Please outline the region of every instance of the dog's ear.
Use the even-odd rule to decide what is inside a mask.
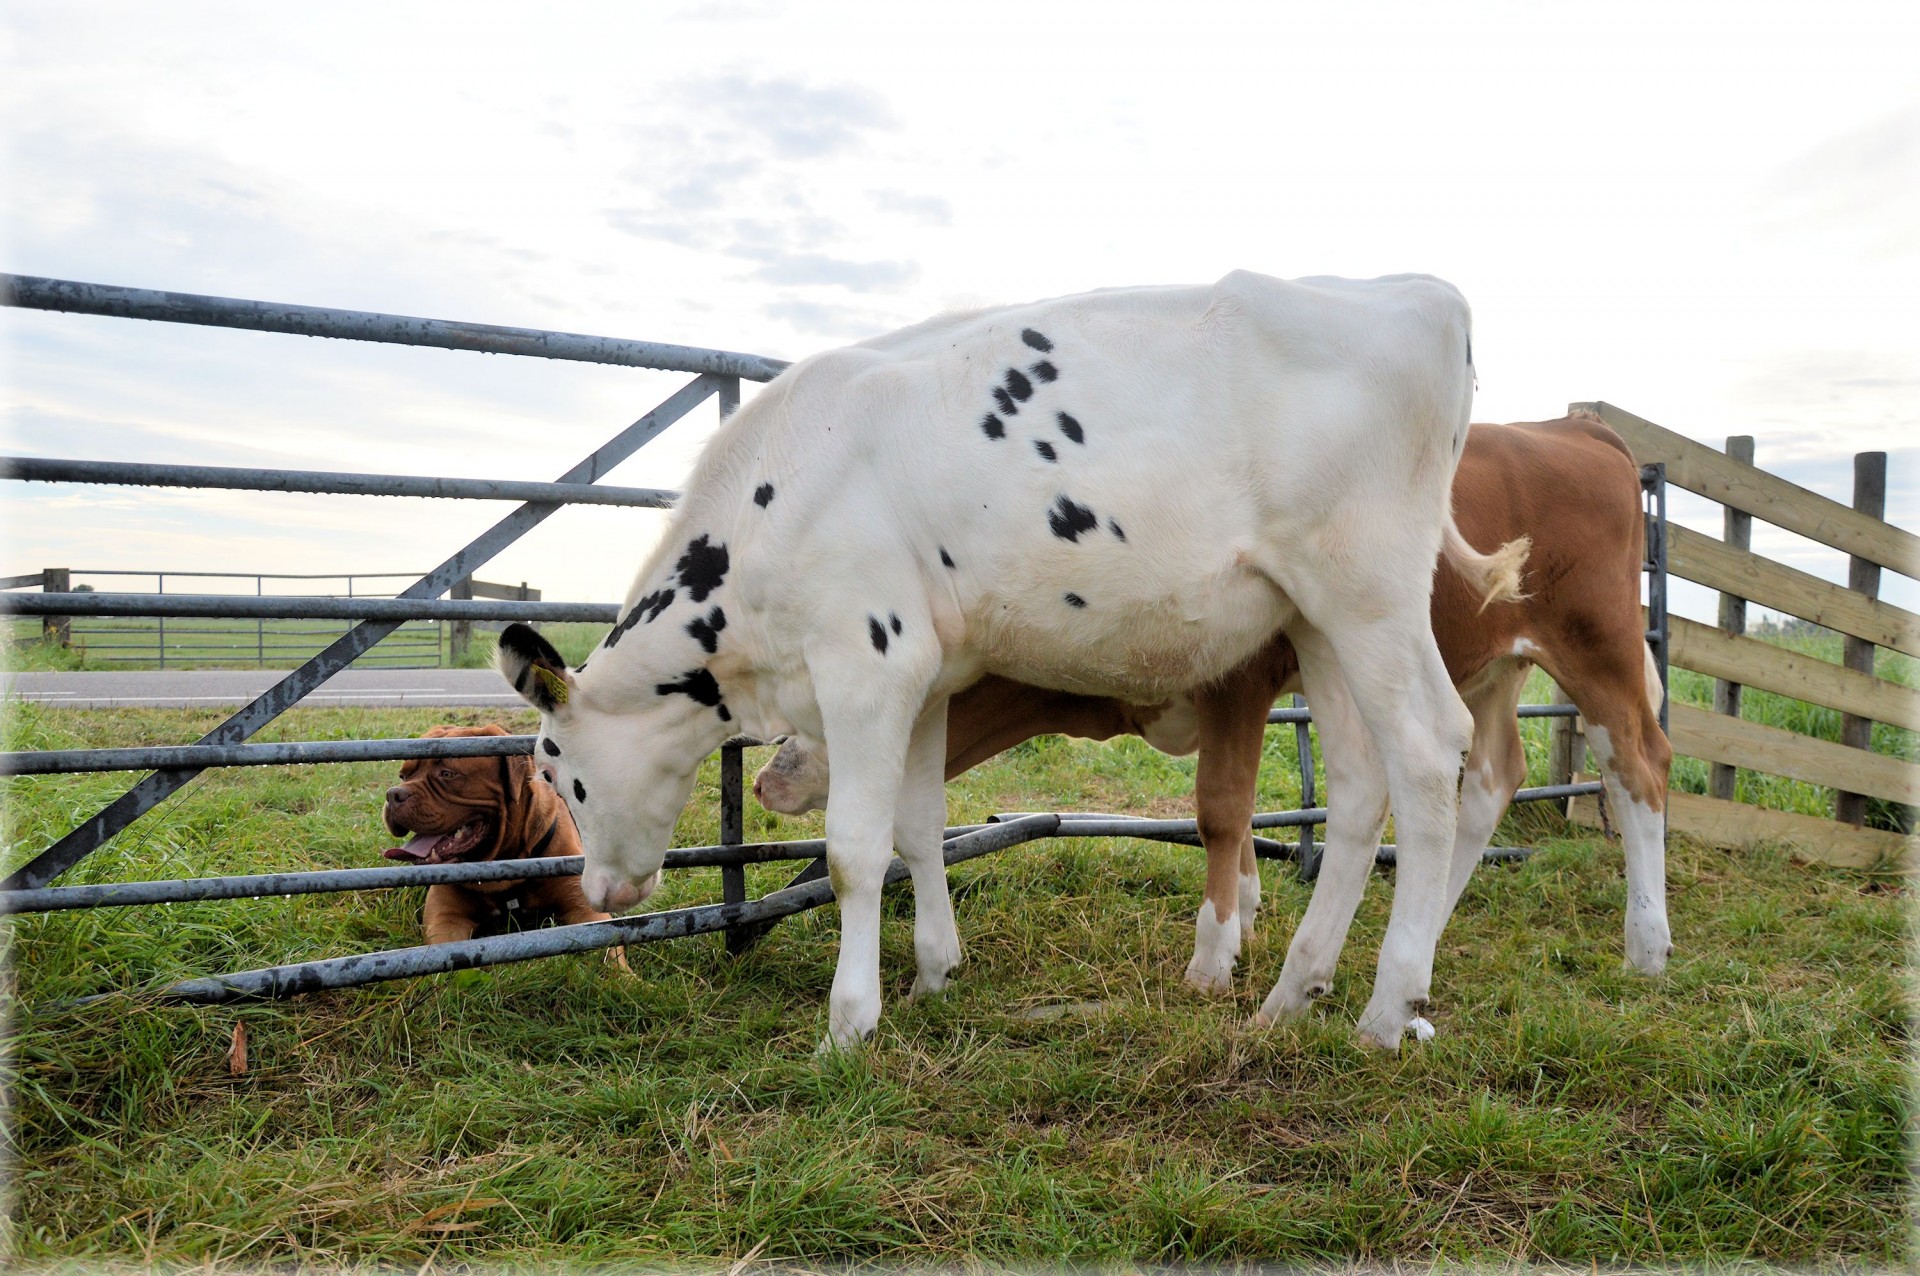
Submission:
[[[562,657],[546,639],[528,625],[514,622],[502,632],[498,641],[496,667],[521,696],[543,713],[553,713],[568,703],[575,685]]]

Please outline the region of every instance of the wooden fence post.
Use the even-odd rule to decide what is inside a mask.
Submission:
[[[1853,509],[1876,519],[1884,519],[1887,457],[1886,452],[1865,452],[1854,455]],[[1877,599],[1882,571],[1878,564],[1858,556],[1850,556],[1848,588],[1870,599]],[[1849,635],[1843,646],[1843,663],[1848,669],[1872,674],[1875,662],[1875,644]],[[1835,820],[1858,827],[1864,824],[1867,797],[1859,794],[1838,790],[1835,801]],[[1872,721],[1847,713],[1842,718],[1840,743],[1860,749],[1870,749]]]
[[[456,665],[464,658],[470,647],[472,628],[471,620],[456,619],[451,623],[450,638],[450,659]],[[473,596],[473,583],[470,573],[453,584],[448,590],[448,598],[458,600],[471,600]]]
[[[1750,549],[1752,516],[1729,505],[1724,508],[1723,539],[1728,546],[1743,550]],[[1722,592],[1719,604],[1719,627],[1727,634],[1737,636],[1744,635],[1746,619],[1746,599]],[[1708,787],[1709,796],[1726,800],[1735,799],[1737,769],[1734,765],[1711,763]],[[1740,716],[1742,684],[1716,678],[1714,694],[1714,712],[1736,718]],[[1734,436],[1727,438],[1725,452],[1735,461],[1751,465],[1754,458],[1754,438],[1750,436]]]
[[[1553,717],[1550,735],[1549,764],[1549,783],[1555,785],[1572,783],[1577,775],[1586,769],[1586,745],[1583,721],[1575,716]],[[1552,704],[1572,704],[1570,697],[1556,684],[1553,689]],[[1574,799],[1568,799],[1564,807],[1570,813]]]
[[[63,648],[70,646],[71,636],[71,617],[63,615],[50,615],[43,618],[43,640],[52,642]],[[46,568],[43,573],[42,592],[70,592],[70,568]]]

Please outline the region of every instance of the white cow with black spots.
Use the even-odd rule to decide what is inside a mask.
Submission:
[[[623,617],[589,661],[572,671],[532,629],[511,626],[500,639],[500,670],[541,713],[540,760],[572,807],[588,856],[582,884],[593,906],[618,912],[646,897],[701,760],[733,733],[798,736],[830,745],[835,775],[826,821],[828,866],[842,916],[842,946],[830,1000],[828,1044],[857,1043],[878,1023],[880,891],[896,846],[916,884],[916,993],[941,990],[961,956],[942,863],[946,698],[989,672],[1047,687],[1152,704],[1226,673],[1283,629],[1297,645],[1306,683],[1347,691],[1384,761],[1402,849],[1394,905],[1361,1038],[1391,1049],[1424,1006],[1446,902],[1457,776],[1473,726],[1437,651],[1427,615],[1434,561],[1452,527],[1448,491],[1466,431],[1472,383],[1468,306],[1453,287],[1426,276],[1286,282],[1238,271],[1211,286],[1118,289],[935,320],[794,364],[722,425],[691,475],[663,542],[638,574]]]

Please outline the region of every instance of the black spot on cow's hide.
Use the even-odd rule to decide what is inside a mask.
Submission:
[[[982,420],[981,427],[989,439],[1003,439],[1005,435],[1004,425],[996,415],[989,413]]]
[[[697,617],[686,625],[686,631],[700,642],[706,652],[711,654],[717,651],[718,633],[726,627],[726,620],[722,607],[714,606],[705,618]]]
[[[1030,370],[1037,379],[1044,383],[1050,383],[1056,380],[1058,375],[1058,370],[1050,361],[1042,360],[1031,365]]]
[[[949,569],[955,569],[954,562],[944,547],[940,547],[939,552],[940,562]]]
[[[573,791],[576,799],[583,803],[586,801],[586,791],[584,785],[580,779],[576,778],[573,782]]]
[[[1017,369],[1009,369],[1004,376],[1007,389],[1015,399],[1023,402],[1030,398],[1033,393],[1033,386],[1030,380]]]
[[[670,589],[656,591],[638,600],[628,614],[609,631],[602,644],[606,648],[613,648],[622,636],[640,623],[650,623],[675,600],[676,592]]]
[[[1010,417],[1018,414],[1018,406],[1004,387],[996,386],[992,392],[995,401],[1002,413]]]
[[[686,672],[678,682],[656,685],[656,693],[662,696],[673,694],[686,694],[700,704],[711,707],[720,705],[721,693],[717,682],[709,670],[700,668]]]
[[[1032,441],[1036,450],[1041,457],[1050,462],[1057,462],[1057,453],[1051,444],[1045,440],[1037,440]]]
[[[722,583],[729,567],[729,555],[725,543],[715,546],[709,545],[709,535],[703,534],[689,544],[687,551],[676,563],[679,583],[687,589],[693,601],[701,602]]]
[[[1034,329],[1028,328],[1021,331],[1021,338],[1025,344],[1034,349],[1043,353],[1051,352],[1053,348],[1051,341]]]
[[[1057,422],[1063,434],[1071,441],[1077,444],[1084,444],[1084,432],[1080,424],[1076,419],[1065,412],[1057,413]]]
[[[762,508],[767,507],[774,496],[774,486],[769,482],[760,484],[754,494],[754,502]]]
[[[1076,543],[1080,534],[1098,526],[1098,518],[1090,508],[1080,505],[1062,494],[1049,512],[1049,523],[1054,535]]]
[[[557,757],[561,756],[561,751],[557,745],[551,738],[541,738],[541,746],[543,750],[548,756]]]
[[[889,640],[887,630],[876,617],[869,615],[870,639],[875,649],[883,655],[887,651]]]
[[[1114,520],[1110,518],[1108,521],[1108,528],[1118,540],[1125,542],[1127,538],[1121,526]]]
[[[890,627],[894,635],[899,635],[902,631],[902,623],[896,613],[890,613],[889,618]]]
[[[1075,608],[1083,608],[1087,605],[1085,600],[1076,593],[1068,592],[1063,595],[1065,603]]]

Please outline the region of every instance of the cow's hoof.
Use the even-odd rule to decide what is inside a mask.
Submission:
[[[1223,966],[1216,962],[1205,961],[1197,955],[1190,962],[1184,973],[1185,984],[1203,995],[1218,996],[1229,994],[1232,990],[1232,964],[1228,963]]]
[[[1633,969],[1651,978],[1663,975],[1673,950],[1668,929],[1662,920],[1637,924],[1630,920],[1626,934],[1626,961]]]
[[[1376,1050],[1391,1053],[1398,1053],[1401,1035],[1396,1031],[1390,1038],[1383,1029],[1359,1029],[1356,1034],[1356,1041],[1363,1049]]]
[[[865,1048],[873,1033],[856,1034],[843,1038],[830,1031],[818,1044],[814,1052],[815,1057],[823,1059],[856,1056]]]
[[[918,1000],[924,997],[943,997],[951,985],[948,973],[935,976],[923,973],[917,976],[906,998],[909,1002]]]

